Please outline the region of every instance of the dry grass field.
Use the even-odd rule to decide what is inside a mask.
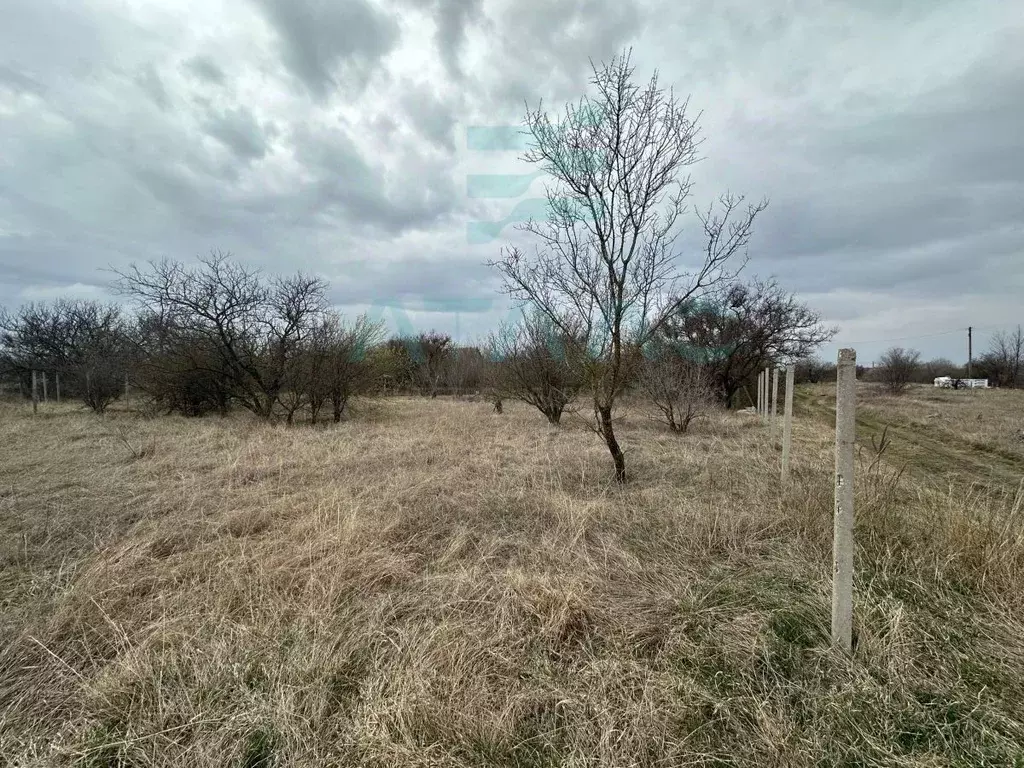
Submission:
[[[381,766],[1024,766],[1024,455],[1015,435],[1024,427],[1024,393],[917,391],[898,402],[863,390],[858,460],[855,653],[851,660],[828,649],[833,448],[828,386],[800,391],[792,482],[780,486],[777,451],[767,430],[746,414],[718,414],[687,436],[672,435],[632,411],[623,413],[621,432],[634,480],[623,489],[610,483],[610,462],[599,439],[571,420],[556,430],[525,405],[495,415],[486,403],[398,398],[364,403],[346,423],[318,428],[259,425],[246,418],[147,418],[115,410],[102,419],[68,406],[47,406],[36,419],[23,404],[0,405],[0,765],[95,768],[170,766]],[[878,451],[884,425],[891,444]]]

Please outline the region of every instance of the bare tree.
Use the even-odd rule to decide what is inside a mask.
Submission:
[[[484,382],[487,361],[484,352],[476,346],[463,346],[454,348],[448,368],[447,375],[446,389],[458,397],[468,392],[474,392],[480,389]]]
[[[725,286],[703,301],[690,301],[681,305],[665,324],[663,335],[669,340],[688,344],[691,358],[704,362],[708,375],[727,407],[733,407],[735,395],[746,387],[750,390],[759,373],[765,368],[808,357],[818,347],[832,338],[838,329],[823,325],[820,315],[772,280],[756,279],[748,283],[734,283]]]
[[[1015,387],[1021,385],[1022,364],[1024,360],[1024,334],[1020,325],[1014,332],[998,332],[993,336],[987,353],[981,360],[981,368],[986,371],[989,377],[993,379],[995,384],[1002,387]]]
[[[827,362],[816,356],[812,355],[795,361],[794,377],[795,383],[819,383],[825,381],[835,381],[836,373],[836,363]]]
[[[213,355],[212,371],[229,381],[232,399],[262,418],[270,419],[298,360],[304,339],[326,307],[326,284],[318,278],[298,274],[285,278],[266,279],[258,270],[249,269],[231,260],[230,255],[216,252],[200,260],[196,269],[168,260],[149,263],[145,269],[134,265],[124,272],[118,272],[117,290],[136,300],[142,310],[158,318],[174,337],[193,339]]]
[[[920,364],[920,354],[917,350],[892,347],[885,352],[880,359],[877,370],[881,380],[892,395],[897,395],[903,394],[914,379]]]
[[[312,422],[316,422],[321,407],[327,402],[331,404],[333,422],[340,422],[348,403],[353,396],[367,393],[375,387],[377,374],[374,363],[368,354],[371,347],[380,342],[383,334],[383,323],[371,321],[364,315],[359,316],[351,326],[346,326],[339,315],[330,312],[314,335],[313,365],[307,380]]]
[[[23,377],[28,377],[32,370],[61,375],[64,395],[80,397],[94,411],[101,413],[122,393],[125,374],[133,358],[133,346],[130,342],[129,323],[117,306],[88,301],[71,301],[62,299],[51,303],[26,304],[14,313],[0,312],[0,355],[6,368]]]
[[[417,337],[410,348],[410,352],[415,363],[414,376],[421,394],[435,398],[448,373],[454,354],[454,346],[449,335],[432,330]]]
[[[394,336],[387,340],[380,351],[380,358],[379,362],[386,391],[409,392],[416,390],[417,370],[416,350],[418,343],[415,337]]]
[[[932,384],[935,378],[945,376],[949,376],[955,379],[963,378],[963,366],[959,366],[946,358],[937,358],[924,362],[919,366],[917,379],[921,383]]]
[[[647,358],[641,368],[639,379],[640,387],[655,407],[659,418],[674,432],[685,433],[693,421],[704,416],[715,404],[715,394],[707,368],[703,364],[688,357],[686,351],[669,342],[659,341],[648,345]]]
[[[613,410],[628,380],[629,350],[642,347],[681,304],[709,288],[734,278],[743,264],[732,259],[745,250],[755,217],[767,203],[743,206],[743,198],[725,194],[719,199],[720,213],[713,206],[698,215],[707,241],[698,266],[688,273],[679,268],[675,243],[679,218],[688,208],[692,182],[681,174],[698,159],[699,132],[696,121],[687,115],[687,102],[660,88],[656,73],[645,87],[634,82],[629,51],[604,65],[594,66],[591,81],[596,93],[568,106],[561,117],[550,118],[541,105],[527,112],[525,123],[533,144],[523,159],[541,166],[553,179],[547,190],[548,219],[519,226],[540,241],[532,257],[515,247],[505,249],[500,260],[492,264],[503,274],[506,291],[514,298],[535,306],[557,326],[569,320],[574,326],[561,328],[570,335],[580,328],[590,347],[585,366],[592,392],[597,430],[613,458],[616,481],[626,481],[625,455],[615,435]]]
[[[502,410],[496,405],[503,398],[518,400],[537,408],[553,424],[559,424],[563,412],[575,399],[584,382],[580,367],[572,363],[585,341],[578,336],[568,335],[552,324],[542,312],[534,311],[519,323],[503,325],[490,339],[491,356],[495,367],[494,391],[497,397],[492,397],[497,412]]]

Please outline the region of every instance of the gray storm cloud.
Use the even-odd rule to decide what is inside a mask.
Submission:
[[[165,0],[142,5],[86,0],[71,5],[39,0],[6,0],[0,30],[0,303],[9,305],[57,294],[102,296],[110,266],[167,256],[186,260],[216,247],[270,270],[314,270],[332,281],[335,302],[354,308],[384,302],[410,305],[418,322],[451,330],[455,316],[428,309],[464,302],[459,332],[479,336],[502,314],[496,278],[483,264],[514,231],[484,245],[467,243],[467,223],[480,215],[505,216],[516,201],[481,204],[467,196],[466,126],[507,124],[540,99],[553,107],[584,92],[590,59],[600,60],[633,45],[641,77],[659,67],[663,83],[689,95],[705,129],[704,160],[695,170],[695,203],[703,205],[724,190],[772,198],[750,248],[750,273],[775,275],[843,328],[836,342],[869,341],[861,356],[871,357],[895,337],[930,354],[962,357],[958,327],[1017,324],[1024,275],[1024,19],[1010,2],[764,4],[748,0],[690,8],[664,1],[555,3],[538,0],[249,0],[243,3]],[[679,239],[684,249],[697,247],[691,225]],[[515,161],[496,155],[502,173]]]

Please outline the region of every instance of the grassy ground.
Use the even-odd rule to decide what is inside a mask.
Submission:
[[[888,459],[918,474],[918,479],[936,482],[955,482],[977,488],[996,486],[1015,489],[1024,477],[1024,394],[1014,390],[945,390],[927,386],[913,386],[902,396],[891,396],[878,386],[863,386],[858,397],[858,438],[865,448],[880,445],[884,433],[889,444]],[[802,389],[799,400],[803,412],[834,422],[835,386],[819,386]]]
[[[865,394],[857,484],[856,650],[850,660],[828,650],[833,446],[826,388],[801,393],[791,484],[780,487],[777,451],[766,429],[744,414],[721,414],[680,438],[627,412],[620,427],[634,479],[625,489],[609,484],[610,463],[598,439],[573,422],[552,430],[537,412],[515,405],[499,416],[483,403],[397,399],[367,405],[348,422],[320,429],[263,426],[244,419],[144,419],[121,412],[102,418],[54,405],[34,419],[21,405],[0,407],[0,764],[100,766],[613,766],[1024,765],[1024,498],[1012,429],[1024,413],[1024,395],[975,392],[962,401],[888,401]],[[900,432],[880,455],[869,438],[891,421]],[[934,444],[947,452],[925,461]]]

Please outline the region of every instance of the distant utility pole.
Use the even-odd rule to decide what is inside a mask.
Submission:
[[[968,380],[972,378],[972,372],[973,355],[972,350],[972,327],[968,327],[968,355],[967,376]]]

